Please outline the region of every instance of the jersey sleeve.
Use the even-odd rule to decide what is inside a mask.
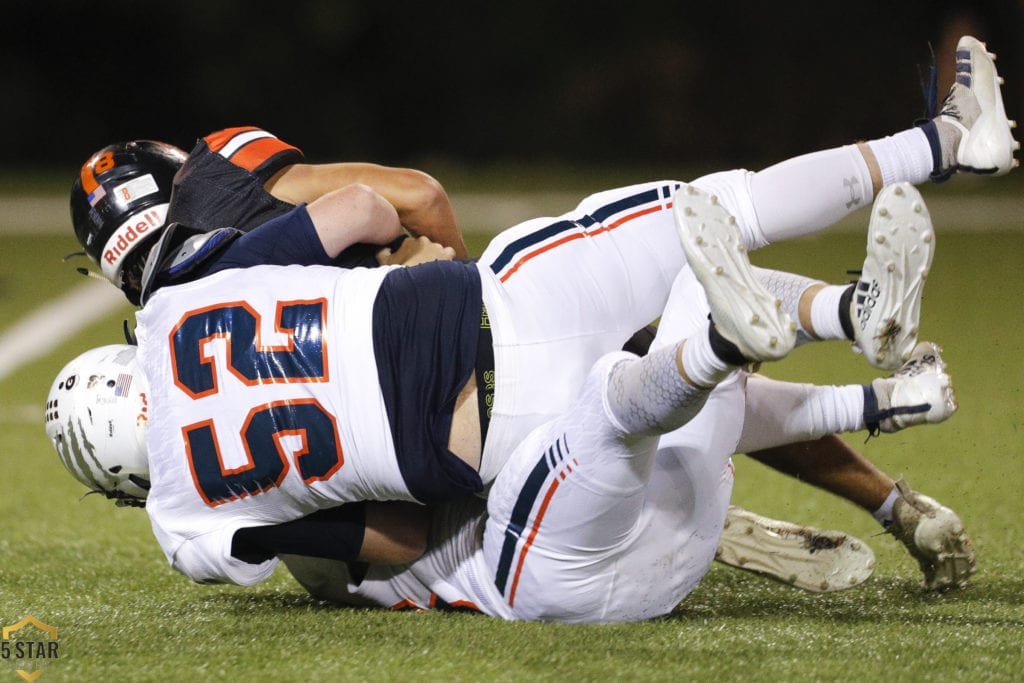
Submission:
[[[245,126],[225,129],[207,135],[202,140],[211,152],[219,155],[233,164],[251,173],[264,182],[284,167],[304,161],[304,155],[300,149],[281,140],[269,132],[256,127]]]
[[[189,538],[179,545],[171,558],[171,565],[197,583],[226,583],[247,586],[256,584],[270,577],[280,561],[276,557],[256,564],[245,562],[232,556],[231,549],[234,533],[240,525],[224,525],[213,531]]]
[[[253,127],[238,127],[216,131],[199,140],[175,176],[167,221],[182,223],[197,231],[206,232],[226,227],[232,227],[247,232],[270,220],[291,210],[294,206],[273,196],[264,187],[267,180],[285,167],[305,161],[299,148],[282,141],[267,131]]]

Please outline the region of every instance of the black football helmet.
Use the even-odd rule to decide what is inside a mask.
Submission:
[[[70,207],[75,234],[86,253],[100,268],[103,275],[121,289],[133,304],[139,303],[139,285],[147,253],[164,227],[175,174],[187,157],[185,151],[165,143],[146,140],[110,144],[96,152],[85,163],[71,190]]]

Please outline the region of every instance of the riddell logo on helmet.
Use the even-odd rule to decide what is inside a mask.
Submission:
[[[108,240],[104,248],[100,265],[104,275],[111,279],[119,270],[124,257],[134,248],[136,244],[155,230],[161,228],[165,223],[168,205],[164,203],[150,208],[143,212],[134,215],[117,228]]]

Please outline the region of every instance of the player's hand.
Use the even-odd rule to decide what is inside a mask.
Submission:
[[[453,248],[444,246],[431,240],[423,235],[419,237],[405,239],[395,252],[386,246],[375,254],[379,265],[401,265],[410,266],[440,260],[451,260],[456,256]]]

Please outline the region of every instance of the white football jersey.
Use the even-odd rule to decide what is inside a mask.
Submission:
[[[389,268],[344,270],[330,267],[263,266],[225,272],[158,291],[138,315],[139,356],[151,388],[150,423],[147,438],[152,486],[146,506],[155,534],[170,563],[195,581],[251,584],[267,578],[277,560],[255,565],[238,561],[230,555],[232,536],[239,527],[283,523],[348,501],[412,499],[399,470],[373,352],[371,316],[374,298]]]

